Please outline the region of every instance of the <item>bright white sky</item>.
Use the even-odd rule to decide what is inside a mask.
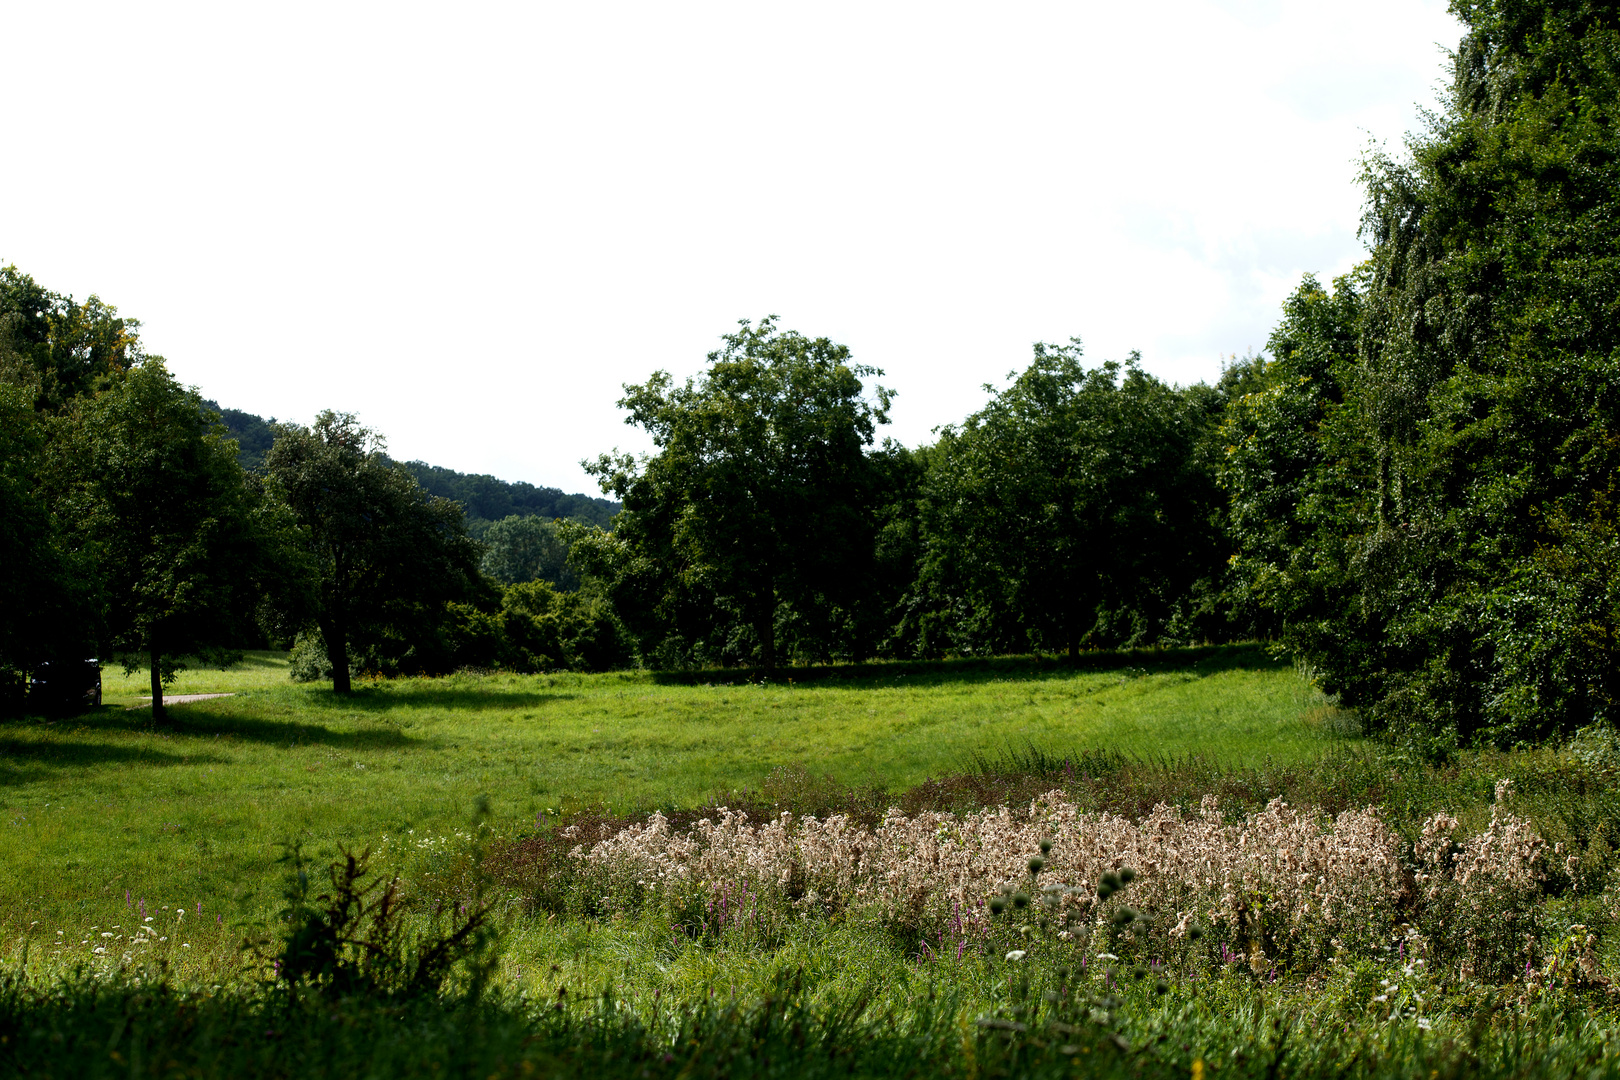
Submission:
[[[93,292],[144,322],[144,340],[185,381],[226,406],[306,422],[323,407],[351,411],[386,434],[395,457],[595,493],[578,460],[612,448],[646,448],[615,407],[622,386],[660,369],[691,375],[739,318],[780,314],[783,326],[845,343],[899,392],[888,434],[914,446],[984,403],[983,386],[1028,363],[1031,342],[1081,336],[1094,363],[1140,349],[1146,369],[1178,383],[1217,378],[1223,358],[1262,348],[1281,301],[1307,270],[1331,277],[1361,258],[1356,158],[1370,138],[1396,149],[1435,93],[1461,29],[1438,0],[999,3],[400,3],[159,4],[7,3],[6,81],[14,102],[0,183],[0,254],[49,288],[82,298]]]

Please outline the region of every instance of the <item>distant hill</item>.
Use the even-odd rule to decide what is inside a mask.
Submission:
[[[466,513],[470,532],[480,536],[489,523],[514,515],[574,519],[606,527],[621,508],[620,503],[581,494],[567,494],[556,488],[540,487],[524,482],[509,483],[486,474],[467,474],[417,461],[400,463],[429,493],[459,502]],[[203,402],[207,408],[218,410],[227,429],[239,443],[239,459],[245,469],[259,470],[273,441],[272,422],[237,409],[225,409],[210,401]]]
[[[524,482],[509,483],[486,474],[467,474],[417,461],[402,464],[428,492],[459,502],[465,508],[473,535],[480,535],[479,523],[497,521],[512,515],[575,519],[606,527],[622,507],[620,503],[581,494],[567,494],[556,488],[540,487]]]

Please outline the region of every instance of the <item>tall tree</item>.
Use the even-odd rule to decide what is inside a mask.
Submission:
[[[443,618],[445,603],[472,598],[479,591],[478,546],[467,535],[460,505],[426,494],[409,473],[387,461],[381,436],[361,426],[353,415],[325,411],[309,429],[296,424],[278,424],[275,442],[264,459],[268,490],[288,510],[300,529],[300,545],[317,585],[302,610],[294,603],[291,618],[317,626],[331,665],[334,692],[345,695],[351,691],[351,650],[382,648],[392,640],[402,654],[412,648],[409,639]]]
[[[1365,471],[1355,479],[1369,495],[1335,542],[1307,540],[1302,562],[1323,566],[1354,585],[1354,602],[1308,655],[1375,724],[1401,730],[1415,744],[1440,754],[1459,742],[1535,739],[1597,719],[1620,720],[1620,582],[1615,579],[1615,490],[1620,453],[1620,248],[1613,219],[1620,202],[1620,24],[1613,4],[1540,0],[1456,0],[1451,8],[1468,29],[1452,60],[1452,83],[1426,129],[1410,139],[1405,161],[1379,156],[1368,162],[1366,235],[1373,242],[1354,368],[1344,377],[1346,403],[1323,418],[1323,434],[1366,455]]]
[[[1219,434],[1224,445],[1218,476],[1230,499],[1226,525],[1231,539],[1235,602],[1241,624],[1255,635],[1277,639],[1298,654],[1312,656],[1336,650],[1346,662],[1354,652],[1368,663],[1341,663],[1332,670],[1326,690],[1354,695],[1368,665],[1377,666],[1358,641],[1366,637],[1355,577],[1350,571],[1351,555],[1374,501],[1367,479],[1370,463],[1346,389],[1356,375],[1367,267],[1324,287],[1309,275],[1283,305],[1284,317],[1268,341],[1269,358],[1255,358],[1244,371],[1225,410]]]
[[[1031,366],[960,426],[944,429],[924,484],[928,505],[924,587],[932,591],[933,652],[948,648],[974,652],[1057,648],[1073,656],[1083,646],[1157,641],[1178,598],[1220,565],[1214,519],[1218,497],[1210,468],[1198,455],[1212,417],[1197,396],[1179,392],[1141,371],[1135,358],[1085,369],[1078,340],[1066,345],[1037,345]]]
[[[865,453],[877,425],[886,422],[890,393],[878,386],[874,402],[865,396],[862,379],[882,373],[851,361],[848,347],[777,328],[774,317],[725,336],[703,375],[677,386],[664,371],[626,390],[627,422],[646,429],[658,450],[646,459],[607,455],[585,465],[625,507],[615,523],[612,557],[599,559],[597,570],[612,573],[615,606],[652,655],[665,642],[680,639],[705,641],[710,655],[747,656],[769,669],[777,666],[783,625],[801,640],[825,643],[858,600],[861,565],[872,558],[872,473]]]
[[[0,379],[0,563],[6,570],[0,577],[0,714],[16,709],[22,702],[24,673],[60,652],[79,652],[78,661],[90,654],[93,627],[89,619],[60,619],[62,601],[73,594],[74,576],[64,564],[64,547],[50,509],[43,476],[46,458],[46,419],[34,411],[35,388]],[[63,629],[75,629],[86,641],[78,648],[63,648]]]
[[[251,623],[266,547],[256,498],[215,415],[206,415],[197,393],[176,383],[159,359],[142,361],[95,398],[81,402],[76,414],[84,460],[85,527],[104,581],[110,642],[133,670],[143,658],[149,670],[154,718],[164,717],[163,688],[188,656],[222,660]]]

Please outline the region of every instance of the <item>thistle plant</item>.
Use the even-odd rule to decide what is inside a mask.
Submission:
[[[1510,813],[1506,788],[1488,829],[1474,836],[1459,836],[1455,818],[1430,817],[1414,850],[1372,807],[1328,816],[1276,800],[1243,820],[1230,822],[1212,795],[1191,814],[1162,804],[1138,820],[1082,810],[1056,790],[1022,807],[1000,807],[964,814],[890,812],[873,828],[836,813],[824,819],[785,812],[759,823],[726,808],[679,831],[656,812],[645,823],[588,837],[572,827],[570,859],[592,904],[615,910],[655,904],[680,911],[746,885],[751,905],[795,918],[822,914],[872,924],[916,941],[978,942],[980,953],[1049,939],[1075,950],[1174,962],[1183,972],[1200,963],[1241,964],[1263,979],[1285,970],[1310,971],[1347,957],[1371,956],[1408,921],[1434,939],[1436,958],[1487,958],[1494,967],[1511,955],[1524,965],[1525,936],[1540,934],[1532,914],[1551,852],[1530,823]]]

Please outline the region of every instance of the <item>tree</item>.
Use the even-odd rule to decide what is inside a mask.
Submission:
[[[1343,372],[1344,404],[1323,416],[1322,436],[1355,453],[1335,455],[1366,495],[1340,523],[1338,542],[1320,531],[1302,539],[1298,560],[1349,583],[1350,602],[1340,615],[1316,620],[1323,633],[1300,643],[1306,654],[1374,725],[1391,728],[1425,752],[1443,754],[1459,742],[1535,740],[1597,720],[1617,720],[1613,671],[1620,670],[1612,551],[1620,417],[1620,254],[1613,223],[1620,196],[1620,33],[1611,4],[1508,0],[1453,3],[1468,32],[1452,57],[1452,84],[1426,129],[1410,139],[1406,161],[1376,155],[1368,161],[1365,233],[1372,243],[1352,367]]]
[[[139,340],[139,321],[123,316],[93,295],[82,303],[48,291],[13,266],[0,267],[0,321],[5,322],[11,366],[27,372],[23,380],[35,387],[37,409],[54,413],[62,411],[71,401],[109,386],[112,376],[141,362],[144,356]]]
[[[578,587],[577,575],[567,566],[568,544],[560,537],[555,522],[536,516],[511,515],[489,525],[481,540],[487,547],[481,563],[481,571],[505,584],[517,584],[535,581],[545,581],[558,588],[568,590]]]
[[[1283,306],[1284,318],[1268,340],[1269,359],[1255,358],[1241,376],[1242,383],[1225,410],[1219,434],[1225,449],[1217,472],[1229,498],[1227,524],[1233,551],[1234,602],[1240,622],[1254,635],[1277,639],[1292,651],[1308,657],[1336,651],[1341,659],[1327,676],[1327,691],[1353,695],[1377,659],[1357,642],[1367,637],[1350,558],[1373,505],[1365,479],[1371,466],[1347,390],[1356,373],[1367,267],[1334,282],[1331,293],[1308,274]]]
[[[611,535],[582,550],[609,580],[614,604],[649,656],[751,659],[770,669],[777,665],[782,634],[814,651],[826,651],[841,634],[856,603],[863,565],[872,559],[871,470],[865,453],[877,424],[886,423],[890,393],[878,386],[875,403],[864,398],[862,379],[882,373],[850,361],[849,349],[831,341],[778,330],[772,317],[725,336],[703,376],[677,386],[665,371],[627,390],[619,405],[652,437],[657,453],[641,460],[607,454],[585,465],[624,506]]]
[[[54,602],[66,591],[70,578],[62,565],[62,550],[41,480],[45,456],[45,418],[34,412],[32,387],[0,380],[0,564],[7,568],[0,576],[0,715],[21,705],[24,673],[56,650],[50,642],[59,637],[59,620],[48,618]]]
[[[381,436],[361,426],[352,414],[322,412],[311,428],[282,423],[265,461],[268,491],[287,509],[300,531],[299,545],[316,583],[311,595],[285,603],[290,621],[317,626],[331,666],[334,692],[345,695],[351,691],[351,658],[355,649],[375,657],[387,652],[394,662],[409,666],[415,640],[435,632],[445,617],[445,603],[472,599],[479,593],[478,546],[467,536],[461,507],[451,501],[426,494],[409,474],[387,461]]]
[[[1085,369],[1077,339],[1068,345],[1037,345],[1031,366],[961,426],[945,428],[931,458],[924,489],[928,506],[923,587],[931,592],[927,651],[985,652],[1059,648],[1074,656],[1083,645],[1153,642],[1163,633],[1177,600],[1187,595],[1194,582],[1217,571],[1221,560],[1215,518],[1219,497],[1199,452],[1213,417],[1199,396],[1167,387],[1139,369],[1136,359]]]
[[[163,687],[183,665],[180,658],[191,655],[224,662],[231,644],[251,622],[267,547],[263,534],[264,520],[237,461],[235,444],[226,439],[216,417],[205,415],[197,393],[175,383],[161,361],[153,357],[135,366],[95,398],[80,402],[75,416],[85,467],[81,475],[85,529],[103,580],[109,642],[133,671],[144,657],[149,669],[154,718],[164,718]]]

